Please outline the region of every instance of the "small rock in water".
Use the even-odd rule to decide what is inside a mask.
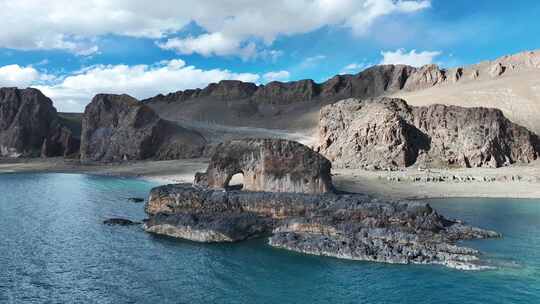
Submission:
[[[124,226],[137,225],[141,223],[139,222],[135,222],[127,219],[117,218],[112,218],[104,221],[103,224],[108,225],[117,225]]]
[[[144,202],[146,200],[143,198],[135,197],[132,197],[128,198],[128,200],[129,202],[138,203]]]

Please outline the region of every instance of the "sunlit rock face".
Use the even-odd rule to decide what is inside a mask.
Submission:
[[[524,128],[507,120],[500,110],[489,108],[468,108],[436,104],[423,107],[411,107],[403,99],[387,98],[365,100],[349,99],[324,107],[321,111],[319,126],[319,151],[339,167],[385,169],[403,168],[414,165],[422,167],[498,167],[516,163],[527,163],[537,159],[540,151],[538,136]]]
[[[331,164],[327,159],[309,148],[299,143],[291,141],[278,139],[247,139],[230,141],[220,144],[215,148],[206,173],[197,173],[194,184],[214,189],[226,189],[229,185],[230,179],[237,173],[243,174],[243,189],[252,191],[315,193],[324,193],[332,190],[332,185],[330,172]]]
[[[152,159],[172,159],[197,157],[201,155],[206,143],[205,139],[197,132],[183,128],[171,122],[161,119],[152,109],[130,96],[126,95],[100,94],[93,98],[92,102],[85,108],[82,124],[81,161],[114,161]]]
[[[56,110],[51,100],[36,89],[0,88],[0,157],[36,157],[41,156],[45,157],[68,156],[77,152],[79,145],[79,141],[73,136],[71,131],[67,127],[63,126]]]

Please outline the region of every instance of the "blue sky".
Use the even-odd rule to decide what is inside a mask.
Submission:
[[[3,31],[0,35],[0,86],[38,87],[53,99],[60,111],[82,111],[93,95],[100,92],[127,93],[139,98],[194,87],[202,87],[209,83],[228,78],[264,83],[273,80],[283,81],[310,78],[320,82],[338,73],[355,73],[370,65],[385,63],[402,63],[414,65],[436,63],[445,67],[469,64],[513,53],[540,48],[540,0],[511,1],[491,0],[466,1],[462,0],[320,0],[234,1],[154,0],[149,8],[146,1],[136,0],[101,1],[97,0],[81,1],[53,0],[46,2],[0,0],[3,9],[0,15]]]

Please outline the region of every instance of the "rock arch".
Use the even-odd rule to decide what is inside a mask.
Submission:
[[[216,189],[227,189],[229,182],[234,175],[240,173],[244,175],[243,190],[254,191],[310,193],[324,193],[333,190],[330,171],[331,171],[331,163],[321,155],[307,147],[297,142],[279,139],[245,139],[230,141],[220,144],[216,147],[206,173],[196,173],[194,185]]]

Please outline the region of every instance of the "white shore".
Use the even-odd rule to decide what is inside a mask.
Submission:
[[[370,171],[347,169],[333,169],[334,183],[339,190],[354,192],[365,193],[373,196],[400,199],[413,199],[455,197],[487,197],[510,198],[540,198],[540,161],[530,165],[493,169],[460,169],[421,171],[414,169],[393,172],[379,171]],[[142,178],[164,184],[171,183],[191,183],[195,173],[206,169],[208,159],[179,160],[169,161],[145,161],[116,164],[104,164],[82,165],[77,161],[54,158],[55,159],[9,160],[0,161],[0,173],[19,172],[50,173],[81,173],[125,177],[133,177]]]

